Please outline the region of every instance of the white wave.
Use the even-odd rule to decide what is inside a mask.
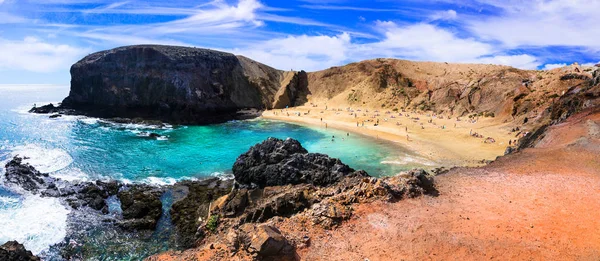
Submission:
[[[18,146],[13,149],[12,154],[13,157],[17,155],[28,158],[23,161],[33,166],[39,171],[43,173],[49,173],[57,171],[65,168],[70,165],[73,161],[72,157],[64,150],[55,148],[51,149],[45,148],[38,145],[32,144],[22,146]]]
[[[22,244],[36,255],[47,249],[51,245],[61,242],[66,235],[67,225],[67,217],[69,210],[60,204],[59,200],[54,198],[42,198],[38,196],[27,196],[16,207],[0,209],[0,242],[15,240]]]
[[[157,177],[148,177],[144,179],[140,182],[142,183],[161,186],[167,185],[171,185],[175,184],[178,180],[174,178],[167,177],[163,178]]]
[[[97,118],[93,118],[86,117],[82,118],[79,118],[78,121],[88,125],[94,125],[98,123],[99,123],[99,119]]]
[[[396,160],[387,160],[381,161],[381,164],[403,165],[417,165],[430,166],[434,166],[437,164],[436,163],[421,157],[414,157],[407,155],[406,155]]]
[[[90,181],[90,179],[89,175],[82,171],[81,169],[72,167],[68,168],[62,169],[53,173],[52,174],[53,177],[68,181]]]
[[[230,180],[234,179],[234,175],[230,173],[216,172],[214,172],[210,174],[211,177],[215,177],[220,179],[223,180]]]
[[[160,136],[156,138],[156,140],[163,141],[167,141],[168,139],[168,137],[166,136]]]

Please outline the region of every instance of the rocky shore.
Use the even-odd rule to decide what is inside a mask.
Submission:
[[[5,183],[16,190],[48,197],[58,198],[75,212],[92,212],[113,229],[120,229],[132,233],[143,233],[154,230],[163,216],[163,196],[169,192],[173,201],[168,212],[178,249],[197,247],[216,242],[224,242],[229,246],[227,254],[261,258],[277,256],[292,257],[296,245],[301,243],[287,238],[280,233],[277,228],[267,224],[272,219],[299,216],[312,220],[313,224],[327,228],[333,228],[352,216],[352,204],[377,200],[394,201],[404,198],[436,193],[432,177],[423,170],[414,170],[394,177],[380,178],[370,177],[365,171],[356,171],[340,161],[321,154],[308,153],[297,140],[289,139],[284,140],[269,138],[240,156],[233,167],[234,180],[208,179],[197,181],[187,180],[168,186],[153,186],[142,184],[123,184],[117,181],[73,182],[62,180],[40,172],[17,156],[6,164]],[[81,257],[86,258],[86,254],[63,245],[67,250],[62,251],[63,258]],[[109,214],[109,198],[119,199],[120,215]]]

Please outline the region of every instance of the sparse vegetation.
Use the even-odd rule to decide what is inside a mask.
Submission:
[[[214,232],[215,232],[217,228],[219,223],[219,219],[218,215],[211,215],[206,224],[206,227],[209,231]]]

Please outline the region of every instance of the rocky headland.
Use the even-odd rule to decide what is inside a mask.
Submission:
[[[69,95],[59,106],[45,106],[31,109],[37,113],[51,113],[80,114],[104,118],[138,118],[176,123],[201,124],[222,122],[241,117],[253,117],[237,113],[244,109],[263,109],[282,108],[302,103],[307,95],[306,72],[281,71],[241,56],[206,49],[170,46],[148,45],[122,47],[91,54],[71,66],[71,87]]]

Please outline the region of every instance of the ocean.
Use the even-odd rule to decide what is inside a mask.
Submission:
[[[313,127],[261,119],[237,121],[205,126],[175,126],[167,124],[160,126],[114,123],[100,119],[80,116],[67,116],[51,119],[46,115],[38,115],[26,113],[34,104],[39,106],[52,102],[58,102],[68,95],[69,86],[39,85],[0,85],[0,175],[0,244],[9,240],[16,240],[23,244],[35,254],[46,255],[50,246],[64,241],[68,230],[67,218],[71,210],[53,198],[42,198],[3,184],[4,163],[16,155],[28,157],[27,161],[40,171],[65,180],[82,180],[115,179],[131,183],[171,184],[184,179],[200,179],[208,177],[231,177],[231,168],[237,157],[253,145],[269,137],[298,139],[309,152],[323,153],[338,158],[355,169],[362,169],[374,176],[386,176],[416,167],[428,167],[436,164],[421,159],[396,144],[338,130]],[[150,137],[151,133],[159,134],[160,138]]]

